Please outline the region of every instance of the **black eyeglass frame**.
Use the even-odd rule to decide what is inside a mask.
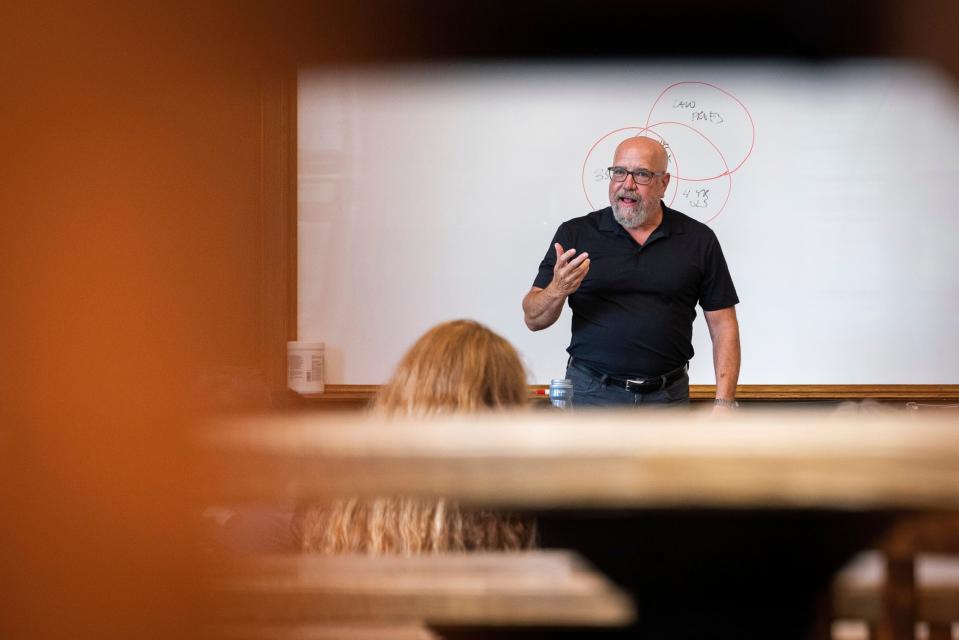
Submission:
[[[626,167],[612,166],[607,168],[607,175],[613,182],[625,182],[627,177],[631,175],[635,183],[642,186],[650,184],[655,177],[663,177],[667,172],[652,172],[647,169],[642,168],[632,171],[627,170]],[[614,176],[614,171],[623,171],[622,179]]]

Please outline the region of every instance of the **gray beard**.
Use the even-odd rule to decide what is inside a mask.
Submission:
[[[629,213],[621,212],[617,194],[611,204],[615,220],[626,229],[634,229],[639,227],[645,223],[649,217],[650,207],[648,201],[637,194],[636,197],[637,203],[633,212]]]

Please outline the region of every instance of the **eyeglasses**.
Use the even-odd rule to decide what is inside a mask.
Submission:
[[[634,182],[639,185],[647,185],[651,182],[653,177],[662,177],[666,172],[654,172],[644,169],[638,169],[634,171],[629,171],[623,167],[614,166],[607,169],[608,176],[615,182],[624,182],[628,175],[632,175]]]

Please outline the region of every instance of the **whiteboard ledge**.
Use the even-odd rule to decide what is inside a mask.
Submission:
[[[959,400],[959,385],[917,385],[913,384],[891,385],[738,385],[736,399],[748,401],[785,401],[796,400],[815,401],[872,399],[885,401],[942,402]],[[303,394],[304,398],[312,401],[350,404],[370,402],[379,389],[379,385],[327,384],[325,394]],[[708,400],[715,397],[715,385],[690,385],[690,399],[695,400]],[[530,398],[546,399],[539,391],[546,389],[547,385],[530,385]]]

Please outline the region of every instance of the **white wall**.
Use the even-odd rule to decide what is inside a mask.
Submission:
[[[859,61],[810,67],[797,65],[459,66],[301,72],[299,102],[299,338],[327,343],[327,383],[368,384],[384,382],[403,351],[426,329],[443,320],[467,316],[482,321],[513,342],[525,357],[533,384],[563,373],[569,336],[569,311],[549,330],[531,334],[524,325],[520,303],[559,223],[606,205],[606,185],[594,173],[609,164],[614,145],[650,122],[652,135],[663,135],[671,147],[673,180],[666,202],[711,225],[720,238],[739,293],[743,349],[742,384],[959,383],[959,278],[955,248],[959,232],[959,102],[952,82],[931,68],[901,62]],[[694,328],[693,383],[713,382],[709,342],[700,309]],[[697,196],[695,189],[709,189],[708,198]]]

